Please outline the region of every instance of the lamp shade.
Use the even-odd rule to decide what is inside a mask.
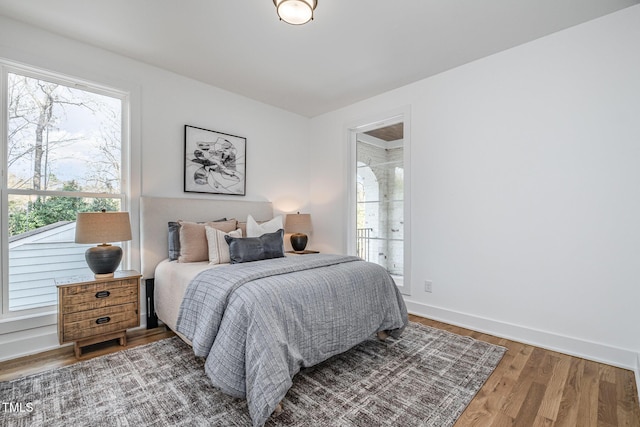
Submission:
[[[76,243],[102,243],[128,241],[132,239],[128,212],[87,212],[87,213],[77,213],[75,240]]]
[[[278,15],[281,20],[293,25],[301,25],[313,20],[313,15],[314,11],[317,6],[317,0],[273,0],[274,5],[276,6]]]
[[[289,214],[286,216],[285,227],[285,231],[288,233],[307,233],[312,231],[312,228],[310,214],[302,214],[298,213],[296,214]]]
[[[113,277],[115,271],[118,267],[122,258],[122,249],[118,246],[111,245],[107,242],[118,242],[132,240],[131,231],[128,212],[103,212],[77,213],[75,242],[84,244],[91,243],[100,243],[100,245],[86,249],[85,258],[89,267],[94,273],[96,278],[104,278]]]

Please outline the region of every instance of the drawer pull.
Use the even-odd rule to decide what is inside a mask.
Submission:
[[[105,298],[110,296],[110,292],[108,291],[100,291],[95,294],[96,299],[97,298]]]
[[[105,324],[109,322],[111,320],[110,317],[106,316],[105,317],[101,317],[97,319],[96,320],[96,324],[100,325],[101,324]]]

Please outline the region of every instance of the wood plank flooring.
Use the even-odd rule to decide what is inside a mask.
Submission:
[[[487,427],[517,426],[521,427],[544,426],[608,427],[619,426],[640,427],[640,406],[633,372],[603,364],[484,334],[416,316],[411,316],[409,320],[506,347],[507,352],[496,369],[456,423],[456,427],[480,426]]]
[[[611,427],[617,426],[640,427],[640,406],[633,372],[520,343],[484,334],[416,316],[409,316],[412,321],[500,345],[509,349],[496,369],[456,423],[456,427],[480,426],[485,427],[517,426],[522,427],[542,426]],[[73,347],[65,347],[36,355],[0,363],[0,381],[5,381],[31,374],[75,363]],[[158,329],[129,333],[127,348],[173,336],[173,332]],[[81,360],[121,350],[123,347],[111,342],[89,347]]]

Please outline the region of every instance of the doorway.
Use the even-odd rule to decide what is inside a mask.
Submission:
[[[367,125],[357,126],[350,129],[351,162],[353,184],[351,188],[351,206],[353,230],[350,237],[352,241],[351,252],[367,261],[381,265],[390,273],[402,293],[409,294],[408,263],[409,236],[408,181],[409,176],[407,172],[408,156],[407,119],[401,114]]]

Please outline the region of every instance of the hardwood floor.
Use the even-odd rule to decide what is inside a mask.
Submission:
[[[468,336],[508,348],[507,352],[493,373],[456,423],[456,427],[478,426],[487,427],[517,426],[521,427],[542,426],[574,426],[579,427],[600,426],[604,427],[623,426],[640,427],[640,406],[633,372],[603,364],[488,335],[416,316],[410,316],[410,320],[458,334]]]
[[[630,371],[558,353],[415,316],[409,316],[412,321],[504,346],[509,349],[496,369],[456,423],[456,427],[480,426],[485,427],[517,426],[521,427],[542,426],[610,427],[617,426],[640,427],[640,409],[634,374]],[[77,362],[71,346],[35,355],[0,363],[0,381],[5,381],[42,371],[67,365]],[[163,328],[130,333],[126,349],[175,335]],[[124,348],[112,342],[93,345],[80,360],[86,359],[120,350]]]

